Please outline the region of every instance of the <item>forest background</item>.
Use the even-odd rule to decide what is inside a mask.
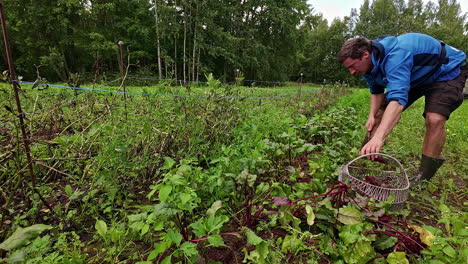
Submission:
[[[132,74],[184,81],[205,81],[205,74],[212,73],[217,78],[226,82],[241,76],[247,80],[289,81],[321,83],[344,82],[353,85],[362,84],[360,78],[348,74],[337,62],[336,55],[343,42],[352,37],[361,35],[371,39],[383,35],[397,35],[409,32],[419,32],[429,34],[459,49],[468,51],[468,13],[463,13],[457,0],[442,0],[426,3],[421,0],[386,0],[364,1],[359,9],[352,9],[349,16],[329,22],[304,0],[197,0],[58,0],[42,1],[34,0],[8,1],[4,3],[16,71],[26,80],[38,79],[65,83],[75,86],[88,82],[97,82],[113,78],[130,65],[129,70]],[[2,68],[7,68],[2,42],[0,64]],[[121,46],[124,59],[121,63],[119,47]]]

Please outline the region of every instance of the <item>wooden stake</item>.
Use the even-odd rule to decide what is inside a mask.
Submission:
[[[36,177],[32,166],[33,162],[31,156],[29,135],[26,129],[24,120],[25,114],[22,109],[19,94],[19,86],[14,69],[13,61],[10,47],[8,34],[5,21],[4,10],[4,1],[0,0],[0,19],[2,30],[5,49],[11,82],[14,92],[17,108],[21,131],[22,135],[22,139],[25,151],[31,182],[33,189],[39,196],[42,202],[53,212],[52,208],[50,206],[40,194],[36,188]]]

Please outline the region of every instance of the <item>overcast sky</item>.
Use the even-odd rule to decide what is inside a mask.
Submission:
[[[345,16],[349,16],[352,8],[355,8],[359,10],[360,7],[365,0],[307,0],[309,4],[313,7],[316,13],[321,13],[327,19],[330,24],[334,18],[337,17],[343,18]],[[457,0],[461,7],[462,12],[468,12],[468,0]],[[422,0],[426,3],[430,0]],[[433,2],[437,3],[437,0],[433,0]]]

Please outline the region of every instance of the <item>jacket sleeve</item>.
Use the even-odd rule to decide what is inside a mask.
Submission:
[[[408,94],[410,89],[411,77],[411,72],[413,65],[413,58],[412,53],[406,50],[402,49],[398,49],[389,53],[385,63],[384,68],[385,74],[388,82],[386,95],[387,101],[397,101],[400,105],[406,106],[408,99]]]

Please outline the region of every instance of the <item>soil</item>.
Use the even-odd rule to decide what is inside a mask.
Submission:
[[[214,261],[218,261],[222,263],[241,263],[244,258],[244,254],[241,250],[246,247],[250,250],[256,249],[252,246],[248,245],[243,237],[229,235],[227,236],[223,236],[223,239],[227,247],[204,247],[206,244],[206,242],[203,243],[199,243],[199,249],[202,256],[197,264],[209,263]]]

